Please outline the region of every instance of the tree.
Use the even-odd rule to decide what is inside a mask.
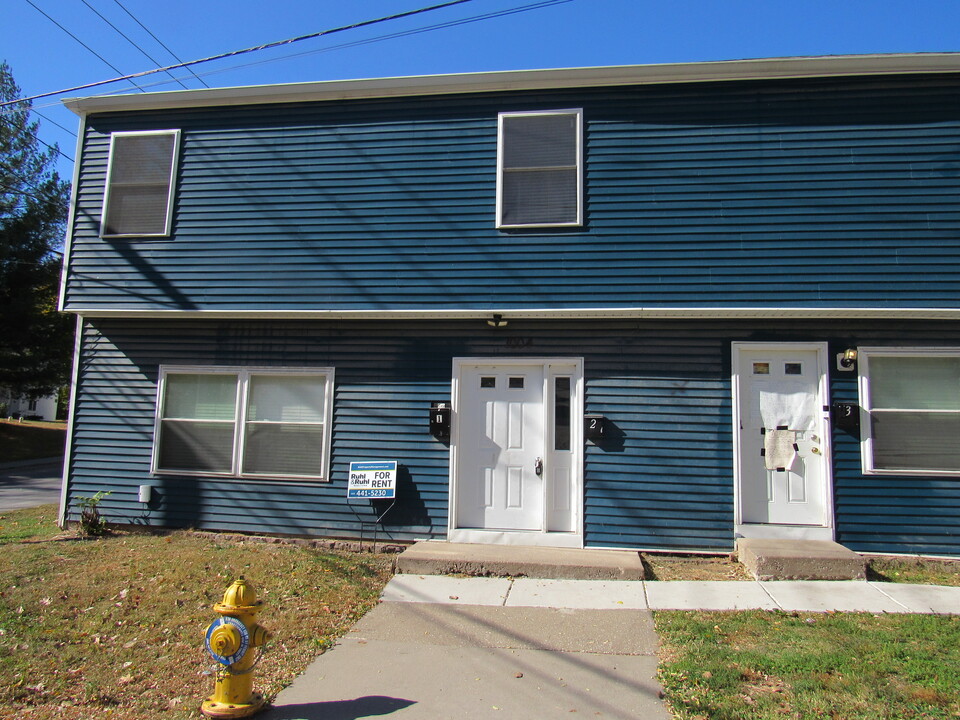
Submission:
[[[69,184],[60,179],[54,167],[58,148],[44,148],[37,136],[39,124],[30,120],[30,102],[0,107],[0,384],[17,393],[33,397],[49,394],[67,381],[72,354],[73,321],[57,312],[61,258],[68,206]],[[21,95],[8,64],[4,61],[0,66],[0,103],[15,100]]]

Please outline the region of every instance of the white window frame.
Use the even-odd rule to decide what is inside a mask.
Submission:
[[[111,133],[108,167],[104,192],[104,199],[100,227],[100,237],[110,238],[168,237],[171,233],[174,200],[175,194],[175,185],[178,169],[181,140],[181,129],[165,129],[148,131],[124,131]],[[114,164],[117,138],[150,136],[153,135],[172,135],[174,139],[170,175],[167,182],[167,200],[166,213],[163,232],[158,233],[110,233],[106,231],[108,214],[111,198],[112,179]]]
[[[584,173],[583,150],[583,108],[569,108],[534,111],[518,111],[502,112],[498,114],[497,177],[496,202],[496,228],[501,229],[514,229],[552,227],[579,227],[583,225],[583,197],[584,193],[583,182]],[[505,171],[503,166],[504,128],[506,119],[518,117],[541,116],[543,115],[572,115],[576,117],[576,137],[577,215],[575,222],[507,224],[502,222],[503,212],[503,180]],[[537,170],[552,169],[570,169],[570,166],[555,166],[548,168],[536,168]],[[513,168],[505,172],[528,172],[534,169],[528,170]]]
[[[859,396],[861,412],[860,421],[862,471],[864,475],[889,476],[911,476],[960,477],[960,470],[900,469],[892,469],[878,468],[874,467],[872,428],[871,418],[873,410],[871,396],[870,371],[870,358],[879,356],[888,357],[960,357],[960,347],[858,347],[857,352]],[[938,410],[936,412],[960,412],[960,411]],[[911,410],[909,407],[901,410]]]
[[[155,475],[173,475],[252,479],[265,479],[330,483],[330,464],[333,410],[334,367],[293,368],[214,366],[160,366],[155,409],[154,435],[151,462],[151,473]],[[285,375],[324,377],[323,438],[321,452],[321,476],[269,473],[241,473],[245,446],[247,413],[251,378],[255,377]],[[161,429],[167,377],[171,375],[237,375],[232,466],[229,472],[198,471],[159,468]]]

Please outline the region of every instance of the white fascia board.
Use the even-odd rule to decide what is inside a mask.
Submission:
[[[564,308],[520,309],[506,308],[451,310],[159,310],[85,308],[81,309],[68,308],[65,312],[78,313],[87,318],[199,319],[238,320],[250,319],[333,320],[439,320],[488,319],[497,313],[507,321],[525,319],[760,319],[768,318],[787,319],[881,319],[960,320],[960,308],[903,308],[837,307],[833,308],[771,307],[670,307],[654,308],[633,307],[629,308]]]
[[[75,327],[75,337],[68,410],[68,416],[62,473],[59,506],[57,523],[60,528],[65,530],[69,506],[69,486],[76,413],[76,405],[78,390],[84,322],[84,316],[77,315]]]
[[[340,100],[511,91],[676,83],[695,83],[746,80],[855,76],[960,73],[960,53],[913,53],[901,54],[778,58],[670,64],[524,70],[328,81],[149,93],[68,98],[62,102],[76,114],[160,109]]]
[[[70,262],[77,205],[80,171],[80,163],[75,161],[74,163],[67,222],[65,234],[58,295],[58,311],[63,313],[66,299],[67,276]],[[86,127],[86,115],[81,115],[74,158],[82,158],[82,150]]]

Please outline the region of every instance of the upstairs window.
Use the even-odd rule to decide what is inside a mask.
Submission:
[[[333,369],[265,369],[164,367],[161,371],[155,435],[153,472],[160,473],[327,481],[331,432]]]
[[[858,348],[861,402],[864,412],[861,422],[863,466],[867,474],[960,475],[960,349],[886,348]]]
[[[110,156],[101,232],[102,237],[124,237],[165,236],[170,235],[173,200],[173,190],[180,136],[180,130],[114,133],[111,138]]]
[[[582,109],[549,111],[500,113],[499,119],[497,211],[497,225],[501,228],[576,226],[582,225]]]

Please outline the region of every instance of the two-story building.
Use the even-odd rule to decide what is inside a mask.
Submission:
[[[727,551],[738,537],[833,539],[857,551],[958,555],[960,542],[960,54],[812,58],[484,73],[167,92],[67,100],[82,120],[62,295],[62,310],[77,314],[79,331],[62,515],[76,518],[77,497],[110,490],[100,509],[111,522],[332,537],[356,537],[381,515],[379,537],[575,547]],[[398,462],[397,505],[346,496],[349,464],[372,459]]]

